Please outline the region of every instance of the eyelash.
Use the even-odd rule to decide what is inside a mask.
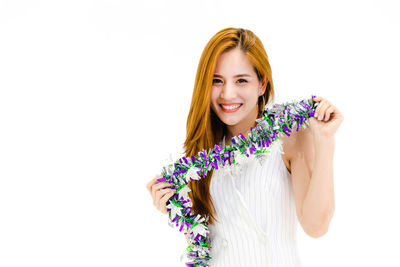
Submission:
[[[222,81],[219,79],[213,79],[213,84],[214,82],[215,81]],[[248,82],[244,79],[239,79],[238,81],[242,80],[243,81],[247,83]]]

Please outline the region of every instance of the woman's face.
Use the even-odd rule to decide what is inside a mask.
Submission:
[[[259,81],[252,65],[245,54],[238,48],[236,48],[220,55],[218,59],[214,73],[213,83],[211,91],[211,108],[224,123],[228,126],[235,126],[235,128],[241,128],[254,122],[257,117],[258,111],[257,100],[266,90]]]

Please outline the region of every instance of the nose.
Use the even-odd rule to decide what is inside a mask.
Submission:
[[[236,96],[236,90],[235,85],[228,81],[223,85],[220,96],[221,98],[222,99],[227,100],[231,100],[235,98]]]

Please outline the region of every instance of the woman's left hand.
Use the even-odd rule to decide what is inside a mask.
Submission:
[[[315,110],[315,116],[309,118],[310,124],[310,128],[314,135],[316,134],[325,136],[330,137],[334,137],[335,133],[342,122],[344,117],[340,111],[326,99],[320,96],[314,97],[314,102],[320,102]]]

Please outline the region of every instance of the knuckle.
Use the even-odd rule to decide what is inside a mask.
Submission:
[[[159,199],[164,192],[164,190],[158,190],[156,193],[156,197]]]
[[[157,189],[153,186],[152,189],[152,193],[153,195],[156,194]]]

